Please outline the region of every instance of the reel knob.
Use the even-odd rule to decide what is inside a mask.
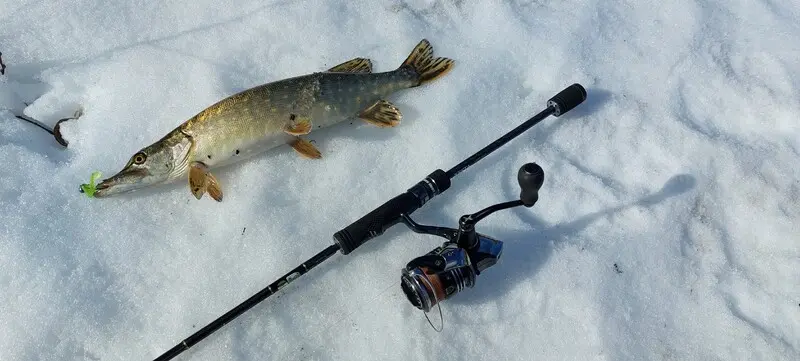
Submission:
[[[521,188],[520,198],[525,207],[532,207],[538,200],[538,193],[544,182],[544,172],[541,166],[535,163],[527,163],[520,168],[518,172],[518,181]]]

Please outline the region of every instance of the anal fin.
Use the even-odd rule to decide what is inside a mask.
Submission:
[[[291,147],[302,156],[311,159],[317,159],[321,158],[321,152],[309,141],[300,137],[296,137],[290,144]]]
[[[399,125],[402,117],[402,114],[396,106],[387,100],[378,100],[378,101],[358,114],[358,117],[368,123],[381,127],[393,127]]]
[[[370,59],[364,58],[355,58],[345,62],[328,69],[328,72],[338,72],[361,73],[372,73],[372,63]]]

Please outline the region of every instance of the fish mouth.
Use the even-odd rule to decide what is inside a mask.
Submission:
[[[109,178],[105,179],[95,186],[95,191],[94,196],[99,198],[129,192],[146,186],[150,184],[148,181],[149,173],[146,169],[126,169]]]

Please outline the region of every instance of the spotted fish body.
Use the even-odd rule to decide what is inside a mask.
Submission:
[[[376,73],[322,72],[278,81],[249,89],[225,99],[200,113],[182,127],[181,131],[191,136],[196,146],[193,159],[210,167],[224,166],[275,147],[292,143],[298,136],[287,133],[285,129],[305,121],[310,123],[312,130],[326,127],[359,116],[360,112],[395,92],[418,85],[418,75],[410,68],[401,68],[390,72]]]
[[[210,106],[189,119],[156,142],[142,149],[132,156],[123,170],[98,184],[95,197],[104,197],[188,176],[191,193],[199,200],[205,192],[218,201],[222,201],[222,188],[210,170],[236,162],[279,146],[288,144],[302,156],[314,159],[321,157],[321,152],[303,137],[315,129],[324,128],[354,117],[380,127],[392,127],[398,125],[402,116],[401,111],[385,98],[398,91],[419,86],[438,78],[448,72],[454,66],[451,59],[433,56],[433,50],[429,42],[423,39],[397,69],[373,74],[371,60],[363,58],[355,58],[324,71],[277,81],[254,87],[230,96]]]

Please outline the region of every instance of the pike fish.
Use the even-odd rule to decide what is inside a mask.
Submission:
[[[378,127],[395,127],[401,122],[402,112],[386,98],[393,93],[430,82],[450,71],[454,63],[452,59],[434,56],[431,44],[424,38],[416,46],[400,66],[392,71],[373,73],[371,59],[355,58],[323,71],[271,82],[242,91],[219,101],[193,116],[158,140],[133,154],[121,171],[103,181],[96,186],[94,197],[106,197],[176,180],[182,178],[187,179],[190,191],[199,201],[206,193],[219,203],[223,197],[222,185],[210,170],[233,163],[282,145],[290,145],[302,158],[321,159],[321,152],[305,138],[312,130],[327,127],[348,119],[356,118]]]

